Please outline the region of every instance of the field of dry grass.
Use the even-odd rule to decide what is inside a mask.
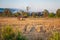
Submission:
[[[31,28],[34,24],[34,27],[38,30],[36,31],[40,31],[39,28],[41,25],[45,27],[43,28],[47,30],[50,28],[51,30],[53,27],[59,29],[60,29],[60,18],[24,18],[24,20],[18,20],[18,19],[14,17],[4,18],[0,17],[0,26],[6,25],[10,25],[17,29],[22,30],[23,30],[26,25],[27,25],[27,30],[31,29]]]
[[[60,32],[60,18],[23,18],[23,20],[18,20],[18,18],[14,17],[4,17],[6,18],[0,17],[0,27],[6,27],[4,26],[9,25],[14,28],[15,33],[17,29],[18,30],[22,32],[23,32],[23,36],[26,36],[28,40],[42,40],[40,39],[45,40],[46,40],[50,37],[51,33],[54,29],[58,29]],[[35,30],[33,30],[32,27],[35,27]],[[43,27],[43,29],[39,29],[42,27]],[[26,29],[26,31],[23,30]],[[29,30],[31,30],[32,28],[32,31]]]

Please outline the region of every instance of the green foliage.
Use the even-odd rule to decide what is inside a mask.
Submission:
[[[22,36],[22,35],[19,31],[18,34],[16,38],[16,40],[27,40],[26,37]]]
[[[49,13],[49,15],[47,16],[51,17],[55,17],[55,14],[53,13]]]
[[[12,11],[10,10],[11,9],[5,8],[3,12],[2,12],[0,16],[3,17],[11,17],[12,15]]]
[[[1,37],[2,40],[26,40],[26,36],[25,38],[20,32],[14,32],[12,27],[10,26],[6,26],[2,28],[2,32]]]
[[[11,9],[5,8],[3,12],[1,14],[0,12],[0,17],[19,17],[20,16],[25,18],[32,17],[36,17],[34,18],[39,17],[52,17],[50,18],[54,17],[58,17],[56,18],[60,17],[60,9],[57,9],[56,14],[56,15],[53,13],[49,13],[49,11],[45,9],[42,13],[42,15],[38,13],[40,12],[32,12],[31,17],[30,14],[28,11],[29,11],[29,7],[27,6],[26,8],[27,12],[22,10],[19,11],[21,12],[12,13]]]
[[[56,31],[57,32],[53,32],[53,35],[48,39],[51,40],[60,40],[60,33]]]
[[[15,36],[15,34],[10,26],[4,26],[6,27],[2,28],[2,39],[5,40],[13,40],[13,39]]]
[[[25,18],[29,17],[29,13],[28,12],[24,12],[23,11],[22,16]]]
[[[16,17],[20,16],[21,15],[18,11],[17,13],[12,14]]]

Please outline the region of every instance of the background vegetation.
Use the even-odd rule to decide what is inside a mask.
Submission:
[[[36,18],[37,17],[60,17],[60,9],[57,9],[56,13],[52,12],[49,12],[46,8],[44,11],[40,12],[31,12],[30,14],[28,6],[26,10],[28,11],[24,11],[22,10],[19,12],[13,13],[10,9],[6,8],[4,10],[1,14],[0,12],[0,17],[24,17],[25,18],[32,17]]]

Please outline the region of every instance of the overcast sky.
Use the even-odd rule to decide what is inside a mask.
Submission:
[[[28,6],[30,7],[30,11],[43,11],[41,10],[46,9],[50,11],[51,12],[55,12],[59,7],[60,9],[60,0],[0,0],[0,8],[17,8],[25,10],[27,5]]]

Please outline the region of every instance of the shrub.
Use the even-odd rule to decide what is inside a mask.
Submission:
[[[9,26],[6,26],[2,28],[2,32],[1,37],[2,40],[26,40],[26,38],[19,32],[17,32],[17,33],[13,31],[13,28]]]
[[[12,31],[12,27],[8,26],[6,26],[2,28],[2,39],[5,40],[12,40],[15,36],[15,34],[13,30]]]
[[[51,40],[60,40],[60,33],[56,31],[57,32],[53,32],[53,35],[48,39]]]
[[[55,14],[53,13],[51,13],[47,16],[51,17],[55,17]]]
[[[16,40],[27,40],[26,37],[22,36],[22,35],[19,31],[16,37]]]

